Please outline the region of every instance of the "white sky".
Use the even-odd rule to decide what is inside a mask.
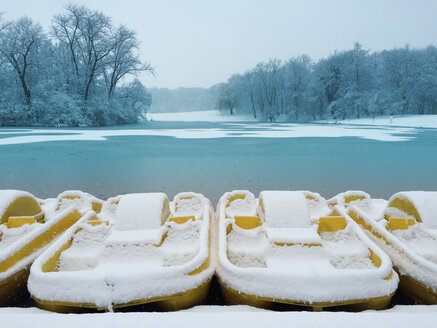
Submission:
[[[225,81],[232,73],[241,73],[251,68],[257,63],[274,56],[283,59],[306,54],[315,59],[325,57],[335,50],[350,49],[354,41],[359,41],[364,47],[372,51],[401,47],[408,43],[411,47],[421,47],[431,44],[437,45],[437,0],[244,0],[145,0],[78,0],[73,3],[82,3],[93,9],[97,9],[112,17],[115,23],[122,23],[136,30],[141,43],[142,57],[156,68],[156,77],[146,76],[141,77],[148,87],[209,87],[216,83]],[[62,12],[67,1],[57,0],[0,0],[0,12],[4,12],[4,19],[15,19],[21,16],[29,16],[37,20],[48,30],[53,15]]]

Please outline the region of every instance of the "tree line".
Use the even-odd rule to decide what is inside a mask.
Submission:
[[[151,97],[144,86],[136,77],[139,72],[154,73],[150,64],[142,62],[139,55],[139,44],[134,31],[123,25],[115,26],[109,17],[98,11],[91,10],[83,6],[68,5],[64,13],[54,16],[48,33],[44,32],[40,24],[27,17],[20,18],[14,21],[2,21],[0,15],[0,125],[16,126],[23,125],[64,126],[93,125],[112,125],[138,122],[144,118],[145,112],[151,103]],[[131,76],[128,83],[124,80],[127,76]]]
[[[276,58],[257,64],[256,67],[242,74],[236,74],[229,78],[227,82],[219,85],[217,104],[218,108],[233,115],[234,113],[249,114],[262,120],[274,121],[279,119],[296,122],[330,118],[337,119],[368,117],[380,115],[437,114],[437,49],[431,45],[423,49],[412,49],[408,46],[402,48],[371,53],[356,42],[351,50],[334,53],[327,58],[314,62],[307,56],[301,56],[284,62]]]

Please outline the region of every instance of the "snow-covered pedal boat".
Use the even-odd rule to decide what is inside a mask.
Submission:
[[[214,272],[214,267],[210,262],[210,225],[212,209],[209,200],[200,194],[190,193],[182,193],[177,195],[171,205],[164,193],[144,193],[140,194],[128,194],[108,199],[103,205],[100,215],[91,211],[80,220],[38,258],[32,266],[28,284],[29,290],[39,307],[58,312],[78,312],[84,310],[109,310],[149,303],[154,303],[165,310],[174,310],[190,307],[202,301],[207,295],[211,278]]]
[[[218,250],[217,275],[222,292],[228,303],[235,304],[246,304],[261,307],[269,307],[275,303],[283,303],[311,307],[316,310],[334,306],[349,306],[356,310],[367,309],[381,309],[387,307],[398,285],[398,275],[393,271],[390,258],[372,242],[353,220],[349,218],[343,209],[337,205],[331,210],[320,194],[302,191],[262,191],[258,200],[249,191],[233,191],[222,196],[217,207],[218,229]]]
[[[437,304],[437,192],[428,192],[418,191],[414,192],[398,192],[390,198],[382,218],[375,218],[356,207],[349,208],[349,214],[391,258],[394,266],[400,276],[400,287],[402,291],[420,303],[429,304]]]
[[[46,201],[38,200],[31,194],[27,192],[14,190],[0,190],[0,303],[6,303],[26,288],[30,265],[48,244],[79,220],[82,214],[69,200],[62,203],[67,194],[61,195],[56,199],[50,199]],[[80,195],[76,194],[75,204],[80,200]]]

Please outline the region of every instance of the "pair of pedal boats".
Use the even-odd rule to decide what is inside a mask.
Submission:
[[[40,307],[59,312],[76,312],[83,309],[106,310],[152,302],[171,310],[192,306],[202,301],[208,292],[210,281],[215,271],[225,299],[232,304],[246,304],[264,307],[277,303],[301,305],[318,310],[334,306],[350,306],[356,310],[386,308],[398,285],[398,275],[393,270],[392,261],[401,278],[401,286],[408,291],[420,287],[419,300],[426,303],[435,301],[435,280],[431,280],[435,264],[432,258],[408,244],[419,234],[411,228],[418,229],[428,237],[424,252],[432,253],[433,234],[423,211],[424,204],[410,199],[407,205],[396,199],[406,199],[405,193],[393,196],[389,202],[373,200],[365,193],[351,192],[341,194],[326,202],[319,194],[302,191],[264,191],[257,200],[249,191],[236,191],[223,195],[219,202],[214,220],[210,202],[200,194],[181,193],[170,203],[165,195],[160,193],[122,195],[102,201],[82,192],[66,192],[54,199],[32,202],[32,211],[10,210],[15,198],[8,193],[3,206],[0,247],[0,293],[11,292],[21,276],[21,286],[25,286],[30,264],[34,261],[28,283],[29,291]],[[424,193],[415,198],[435,198],[434,194]]]

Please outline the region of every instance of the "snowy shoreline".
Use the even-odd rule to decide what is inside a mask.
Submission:
[[[317,122],[324,123],[360,125],[381,126],[404,127],[429,128],[437,128],[437,115],[407,115],[403,116],[383,116],[372,118],[371,117],[365,118],[352,119],[340,120],[327,120],[319,121]]]
[[[104,327],[174,327],[178,326],[183,327],[188,326],[193,327],[233,327],[240,323],[245,321],[245,326],[253,328],[270,326],[279,327],[290,327],[291,323],[295,327],[362,327],[385,328],[394,327],[398,328],[419,325],[423,328],[428,327],[434,327],[437,310],[437,306],[413,305],[409,306],[396,306],[391,309],[380,311],[367,311],[359,313],[333,312],[278,312],[266,310],[262,310],[247,306],[198,306],[188,310],[162,313],[158,312],[109,313],[89,314],[59,314],[33,308],[0,308],[0,319],[5,327],[62,327],[66,328],[71,327],[88,326],[92,320],[93,328]]]
[[[169,122],[169,121],[180,122],[245,122],[273,124],[282,124],[286,123],[293,124],[312,124],[316,123],[329,124],[341,124],[360,125],[381,126],[404,127],[427,128],[437,128],[437,115],[406,115],[384,116],[370,117],[338,120],[332,119],[311,121],[307,123],[293,123],[282,120],[278,120],[272,123],[259,121],[248,115],[227,115],[217,110],[208,110],[204,111],[181,112],[171,113],[147,113],[147,120]]]
[[[320,123],[331,124],[371,125],[380,126],[406,127],[427,128],[437,128],[437,115],[395,115],[393,116],[384,116],[357,118],[338,120],[332,119],[311,121],[306,124]],[[231,116],[217,110],[206,110],[204,111],[181,112],[169,113],[149,113],[146,115],[147,119],[153,121],[172,122],[237,122],[270,123],[260,121],[248,115],[235,115]],[[276,124],[291,123],[280,119],[270,124]]]

